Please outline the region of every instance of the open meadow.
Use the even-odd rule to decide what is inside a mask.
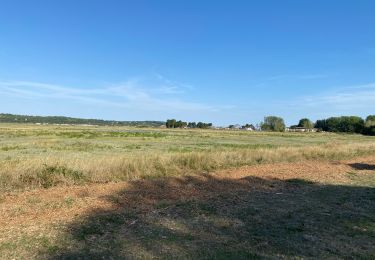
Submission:
[[[213,130],[151,129],[114,127],[13,125],[0,125],[0,191],[13,191],[17,189],[40,188],[48,188],[54,186],[123,181],[166,176],[176,176],[194,173],[210,172],[220,169],[233,168],[248,165],[281,162],[291,162],[305,160],[336,160],[350,158],[357,156],[375,154],[375,137],[327,133],[282,133],[260,132]]]
[[[47,259],[192,258],[238,259],[261,258],[375,258],[375,137],[359,135],[324,133],[280,133],[220,130],[176,129],[94,126],[72,126],[13,124],[0,124],[0,259]]]

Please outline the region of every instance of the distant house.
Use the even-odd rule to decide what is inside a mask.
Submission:
[[[251,124],[252,125],[248,125],[242,126],[241,130],[242,128],[242,130],[251,131],[256,131],[256,128]]]
[[[242,128],[241,125],[237,124],[235,125],[230,125],[229,128],[232,129],[237,129],[238,130]]]
[[[316,132],[319,130],[315,128],[309,128],[294,126],[290,126],[292,127],[287,127],[286,130],[288,132]]]

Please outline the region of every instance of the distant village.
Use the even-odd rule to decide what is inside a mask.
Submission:
[[[24,123],[42,125],[75,126],[73,125],[86,126],[132,126],[146,128],[148,127],[157,128],[207,129],[245,131],[262,131],[285,132],[322,132],[355,133],[367,135],[375,135],[375,115],[369,115],[364,119],[357,116],[348,116],[332,117],[325,119],[318,120],[314,123],[306,117],[299,120],[298,124],[290,126],[286,126],[283,118],[275,116],[266,116],[263,121],[256,125],[250,124],[241,125],[239,124],[230,125],[225,127],[215,126],[211,123],[199,122],[185,122],[181,120],[171,119],[164,121],[121,121],[94,119],[86,119],[55,116],[34,116],[24,115],[0,114],[0,123]]]
[[[369,115],[364,119],[357,116],[348,116],[330,117],[326,119],[317,120],[314,124],[309,118],[303,118],[299,120],[298,124],[287,127],[284,122],[283,118],[275,116],[266,116],[263,121],[255,126],[253,124],[239,125],[241,124],[230,125],[227,127],[216,127],[211,124],[213,123],[193,122],[176,121],[175,119],[168,119],[163,127],[170,128],[200,128],[204,129],[208,128],[213,129],[222,129],[242,131],[261,131],[284,132],[325,132],[348,133],[354,133],[368,135],[375,135],[375,115]]]
[[[249,131],[269,131],[302,132],[317,132],[322,130],[313,127],[314,124],[308,119],[301,119],[298,125],[295,125],[288,127],[285,126],[283,119],[276,117],[270,116],[272,117],[266,117],[264,122],[262,122],[258,125],[248,124],[242,125],[238,124],[230,125],[226,127],[219,126],[215,126],[211,123],[195,122],[185,122],[180,120],[178,121],[174,119],[168,119],[164,125],[160,127],[167,128],[175,128],[192,129],[196,128],[207,129],[226,130]]]

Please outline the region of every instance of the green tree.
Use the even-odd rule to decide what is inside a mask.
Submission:
[[[187,126],[189,128],[196,128],[197,126],[196,122],[189,122]]]
[[[317,120],[315,124],[315,128],[317,128],[324,131],[328,131],[327,126],[326,120],[324,119],[320,120]]]
[[[314,125],[311,120],[307,119],[308,118],[304,118],[300,120],[298,126],[299,127],[303,127],[308,129],[312,129],[314,126]]]
[[[365,124],[364,131],[363,129],[363,134],[368,135],[370,135],[375,136],[375,115],[369,115],[366,119]]]
[[[183,122],[180,120],[176,122],[175,127],[176,128],[182,128]]]
[[[264,131],[274,131],[281,132],[285,131],[285,125],[284,121],[281,117],[273,116],[268,116],[266,117],[265,117],[263,122],[261,124],[261,129]]]
[[[168,119],[166,122],[166,127],[169,128],[175,128],[176,122],[176,120],[174,119]]]
[[[375,115],[370,115],[366,118],[365,125],[366,127],[373,126],[375,126]]]
[[[198,122],[197,124],[197,128],[205,129],[210,128],[212,127],[212,123],[208,123]]]
[[[186,128],[188,124],[187,122],[182,122],[181,125],[182,128]]]

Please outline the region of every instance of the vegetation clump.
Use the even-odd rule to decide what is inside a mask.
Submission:
[[[73,170],[65,166],[53,165],[54,166],[48,165],[44,165],[42,169],[35,175],[29,175],[25,174],[20,176],[21,181],[31,186],[39,186],[44,188],[48,188],[59,185],[64,184],[81,184],[85,181],[85,177],[83,173],[77,170]]]
[[[314,123],[310,120],[308,118],[304,118],[300,120],[298,126],[298,127],[302,127],[307,129],[311,129],[314,128]]]
[[[166,122],[166,128],[194,128],[207,129],[212,127],[213,125],[212,123],[208,123],[198,122],[199,123],[193,122],[186,122],[180,121],[182,120],[177,121],[174,119],[168,119]]]
[[[284,121],[281,117],[273,116],[269,116],[265,117],[263,122],[261,124],[261,130],[266,131],[270,131],[281,132],[285,131],[286,126],[285,125]]]
[[[335,132],[359,133],[363,133],[364,127],[364,121],[362,118],[355,116],[342,116],[340,117],[331,117],[327,119],[319,120],[316,121],[315,127],[324,130],[322,131]]]
[[[365,123],[363,133],[367,135],[370,135],[375,136],[375,115],[371,115],[367,117]]]

